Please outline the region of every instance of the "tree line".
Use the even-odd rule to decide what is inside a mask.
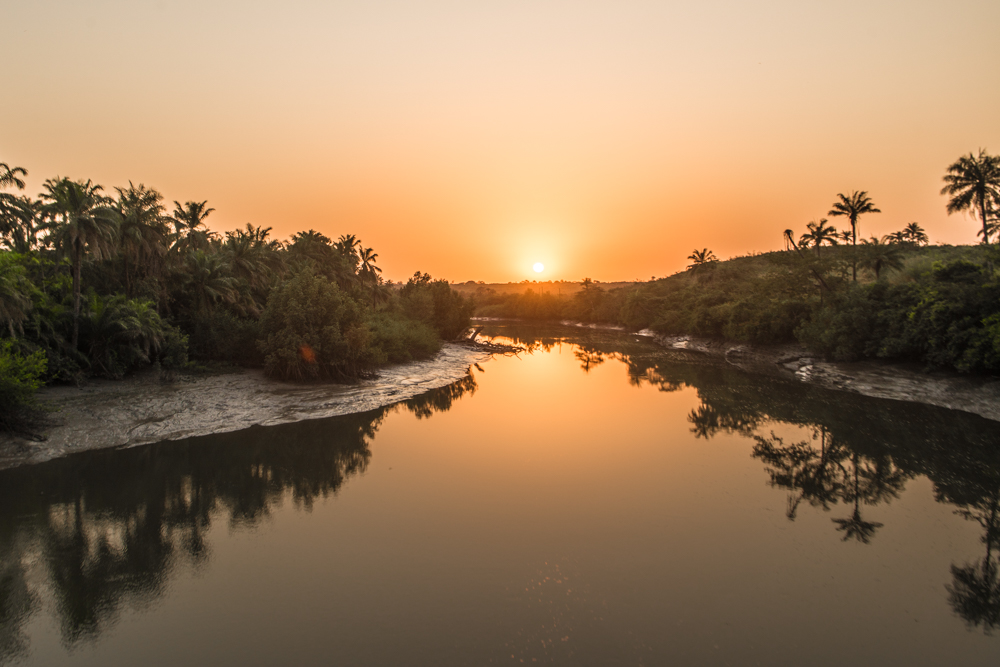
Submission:
[[[219,234],[205,224],[213,210],[206,201],[174,201],[171,210],[158,190],[133,183],[109,191],[91,181],[59,177],[46,180],[37,198],[24,195],[26,169],[0,164],[0,404],[27,406],[35,389],[46,382],[79,382],[91,376],[117,378],[147,365],[157,365],[165,378],[193,363],[219,362],[264,368],[272,378],[347,380],[362,376],[382,364],[427,357],[438,350],[441,339],[455,338],[467,325],[473,304],[451,291],[447,282],[419,272],[404,285],[382,279],[377,252],[349,233],[335,240],[315,230],[301,231],[284,243],[272,237],[271,228],[250,226]],[[0,410],[0,426],[14,428],[31,410]]]
[[[838,194],[827,216],[844,220],[849,227],[839,232],[826,217],[809,223],[797,240],[793,229],[784,231],[785,250],[721,261],[709,248],[693,250],[687,270],[662,279],[608,291],[586,279],[583,290],[568,298],[528,290],[524,294],[500,295],[484,287],[476,293],[478,315],[536,320],[573,320],[614,324],[634,330],[648,328],[665,335],[695,335],[756,344],[802,343],[818,354],[837,360],[878,359],[919,362],[925,366],[975,373],[1000,372],[1000,286],[996,268],[1000,258],[1000,158],[982,151],[962,157],[947,168],[942,194],[948,195],[947,212],[967,212],[979,219],[981,243],[976,246],[930,246],[926,231],[915,221],[892,235],[864,238],[860,233],[861,217],[881,212],[866,190]]]

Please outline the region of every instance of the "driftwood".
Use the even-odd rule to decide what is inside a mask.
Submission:
[[[477,339],[484,327],[482,326],[477,326],[472,331],[470,335],[463,335],[459,337],[459,341],[476,349],[484,351],[491,354],[497,354],[506,355],[511,354],[516,355],[526,350],[523,346],[500,343],[495,343],[491,338],[485,341],[481,341]]]

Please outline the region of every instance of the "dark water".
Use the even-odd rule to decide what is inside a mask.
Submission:
[[[746,375],[710,361],[667,352],[629,336],[564,329],[496,326],[493,331],[532,345],[534,353],[491,361],[458,384],[376,412],[117,451],[92,452],[36,466],[0,472],[0,663],[50,665],[462,665],[541,663],[592,665],[1000,665],[1000,427],[964,413],[823,391],[774,379]]]

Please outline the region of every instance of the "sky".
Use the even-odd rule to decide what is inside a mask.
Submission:
[[[156,2],[0,0],[0,39],[6,54],[0,109],[0,161],[28,169],[31,195],[50,177],[89,178],[109,189],[133,182],[157,188],[168,201],[206,200],[215,208],[208,225],[219,232],[250,224],[270,227],[280,240],[307,228],[335,237],[353,233],[376,251],[387,278],[404,279],[418,269],[453,281],[547,279],[645,280],[683,270],[693,249],[709,248],[722,258],[783,248],[781,233],[825,216],[839,193],[865,189],[882,213],[861,218],[862,235],[891,233],[916,220],[936,243],[974,243],[977,224],[970,216],[946,214],[941,180],[949,163],[980,148],[1000,153],[1000,2],[992,1],[687,2],[410,1]]]

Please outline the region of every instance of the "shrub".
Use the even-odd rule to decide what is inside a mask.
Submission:
[[[434,280],[426,273],[416,272],[401,289],[400,298],[403,311],[409,318],[426,324],[435,330],[441,338],[449,340],[456,338],[467,328],[475,307],[471,300],[454,291],[446,280]]]
[[[434,331],[426,324],[405,318],[391,316],[387,313],[378,313],[372,318],[370,343],[371,347],[379,352],[379,356],[389,363],[403,363],[417,359],[429,358],[440,349],[440,341]]]
[[[370,348],[370,334],[361,306],[331,281],[306,269],[273,290],[261,319],[261,334],[260,349],[264,356],[264,371],[270,376],[287,380],[303,380],[355,378],[366,373],[377,363],[385,360]]]
[[[38,423],[43,412],[37,407],[34,394],[43,383],[41,379],[46,369],[46,360],[44,352],[38,350],[26,355],[19,352],[15,347],[14,341],[3,339],[0,343],[0,428],[13,432],[22,431]]]

